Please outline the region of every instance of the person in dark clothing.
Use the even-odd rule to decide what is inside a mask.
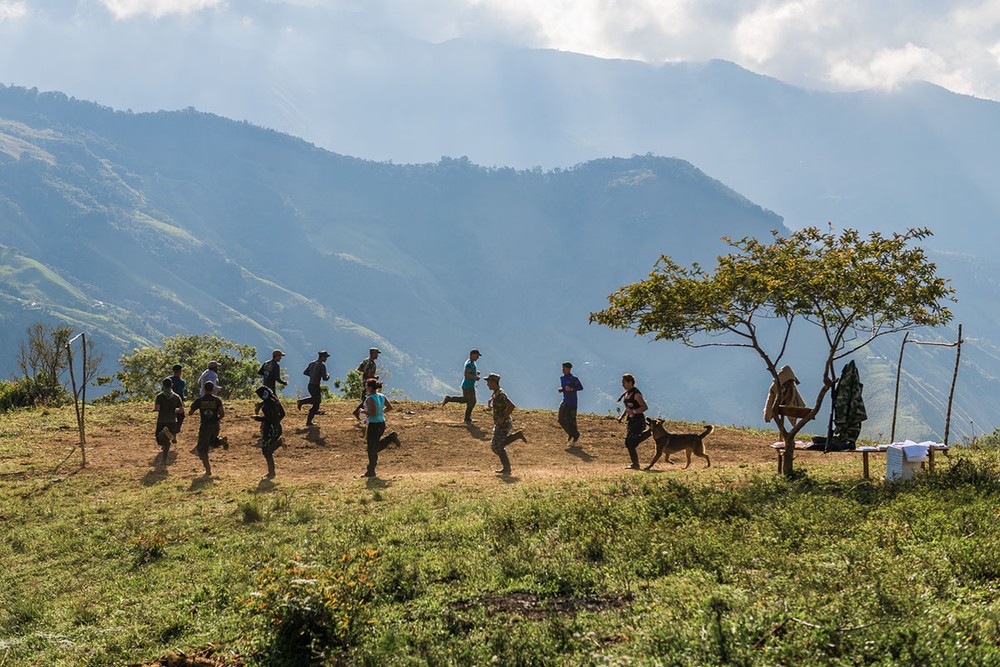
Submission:
[[[583,390],[582,384],[578,378],[572,374],[572,363],[566,360],[562,365],[562,375],[560,379],[560,387],[558,391],[563,394],[558,413],[558,422],[567,434],[567,442],[574,446],[581,436],[577,426],[577,411],[578,407],[577,392]]]
[[[623,401],[625,408],[618,420],[627,419],[627,432],[625,440],[625,446],[629,454],[630,464],[627,469],[640,469],[637,451],[638,445],[651,436],[651,431],[646,429],[645,413],[648,407],[641,392],[635,385],[635,379],[632,374],[627,373],[622,376],[622,384],[624,391],[618,400]]]
[[[364,407],[368,419],[367,424],[366,438],[368,461],[368,466],[362,477],[376,477],[376,469],[379,452],[387,448],[390,444],[394,444],[398,448],[400,444],[399,437],[395,431],[383,437],[386,427],[384,413],[393,409],[389,401],[380,391],[382,385],[374,378],[368,380],[366,384],[366,397]]]
[[[194,400],[189,408],[189,414],[200,413],[200,422],[197,447],[198,458],[202,461],[206,477],[211,476],[212,472],[208,454],[213,442],[218,438],[220,430],[220,421],[224,416],[224,408],[222,400],[213,393],[214,385],[211,381],[204,384],[205,394]]]
[[[263,386],[268,388],[273,394],[277,394],[276,385],[281,384],[283,388],[288,384],[281,377],[280,361],[284,355],[281,350],[275,349],[272,353],[272,358],[263,364],[258,371],[258,375],[262,376],[262,382]]]
[[[472,413],[477,401],[475,384],[480,378],[480,374],[477,369],[476,363],[481,355],[478,349],[472,349],[464,368],[462,387],[462,396],[445,396],[441,405],[446,405],[451,402],[462,403],[466,404],[465,417],[465,424],[472,424]]]
[[[173,365],[172,370],[173,374],[170,377],[173,392],[179,396],[183,405],[186,400],[186,382],[182,376],[182,371],[183,367],[180,363]],[[177,416],[176,432],[174,434],[173,441],[176,442],[176,434],[180,432],[185,418],[185,412],[182,410]]]
[[[281,420],[285,417],[285,412],[275,393],[269,388],[262,386],[257,389],[256,393],[260,397],[262,416],[255,416],[261,423],[260,429],[261,435],[260,443],[263,455],[267,464],[267,479],[273,479],[275,475],[275,467],[273,455],[275,451],[280,445],[280,440],[282,433]]]
[[[513,423],[511,416],[516,407],[500,386],[500,374],[490,373],[485,379],[488,388],[493,392],[485,409],[487,411],[492,412],[494,423],[491,442],[491,450],[500,458],[502,468],[494,471],[500,475],[507,476],[511,475],[511,466],[509,458],[506,452],[506,447],[519,439],[523,442],[527,442],[523,432],[519,430],[511,434]]]
[[[166,463],[171,443],[174,441],[178,427],[178,414],[183,414],[184,410],[181,398],[173,390],[172,378],[168,377],[163,380],[161,393],[157,394],[154,401],[154,409],[157,413],[157,420],[155,434],[155,438],[161,449],[163,463]]]
[[[306,404],[312,405],[307,415],[306,426],[312,426],[315,415],[318,414],[321,402],[321,382],[330,380],[325,363],[330,357],[329,353],[325,350],[321,350],[318,354],[318,358],[309,364],[304,372],[309,378],[307,387],[310,395],[308,399],[299,399],[297,402],[297,409],[301,410],[302,406]]]
[[[372,379],[378,380],[377,366],[376,362],[380,353],[380,349],[372,347],[369,351],[369,356],[360,363],[357,370],[362,376],[362,386],[360,400],[359,404],[352,413],[356,420],[360,420],[360,412],[365,407],[367,392],[367,382]]]

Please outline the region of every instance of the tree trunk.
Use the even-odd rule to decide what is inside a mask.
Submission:
[[[784,434],[784,442],[785,446],[782,469],[782,474],[787,477],[793,476],[793,463],[795,447],[795,436],[792,434]]]

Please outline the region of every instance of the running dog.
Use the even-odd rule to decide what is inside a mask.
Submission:
[[[712,425],[706,425],[705,431],[700,434],[671,434],[663,428],[664,420],[656,419],[647,417],[646,420],[656,444],[656,453],[650,464],[644,469],[648,470],[665,454],[666,462],[671,464],[670,454],[686,451],[687,461],[686,470],[691,464],[692,453],[705,459],[708,467],[712,466],[709,456],[705,453],[704,438],[713,432],[714,428]]]

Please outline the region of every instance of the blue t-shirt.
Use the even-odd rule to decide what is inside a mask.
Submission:
[[[565,374],[560,377],[561,386],[564,390],[562,393],[562,403],[573,408],[578,406],[577,392],[584,388],[578,378],[572,374],[566,375]],[[566,387],[571,387],[574,391],[565,391]]]
[[[477,367],[475,362],[470,359],[466,362],[465,369],[466,373],[461,386],[463,389],[474,388],[476,380],[468,378],[468,375],[472,375],[474,378],[477,374]]]
[[[383,411],[384,413],[385,395],[378,393],[373,394],[369,394],[367,398],[372,400],[375,404],[376,408],[376,412],[374,415],[368,414],[368,423],[379,422],[385,422]]]

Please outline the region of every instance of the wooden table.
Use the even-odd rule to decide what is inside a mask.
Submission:
[[[885,454],[885,449],[871,450],[843,450],[839,451],[825,452],[821,449],[813,449],[804,443],[801,445],[796,445],[795,449],[801,451],[815,451],[823,453],[835,453],[860,454],[862,458],[863,470],[863,475],[866,480],[870,477],[869,458],[869,454]],[[948,445],[933,445],[929,447],[927,467],[930,472],[933,472],[935,463],[934,456],[936,451],[949,451]],[[779,474],[783,472],[783,460],[785,452],[785,447],[784,443],[774,443],[770,446],[777,451],[777,470]]]

